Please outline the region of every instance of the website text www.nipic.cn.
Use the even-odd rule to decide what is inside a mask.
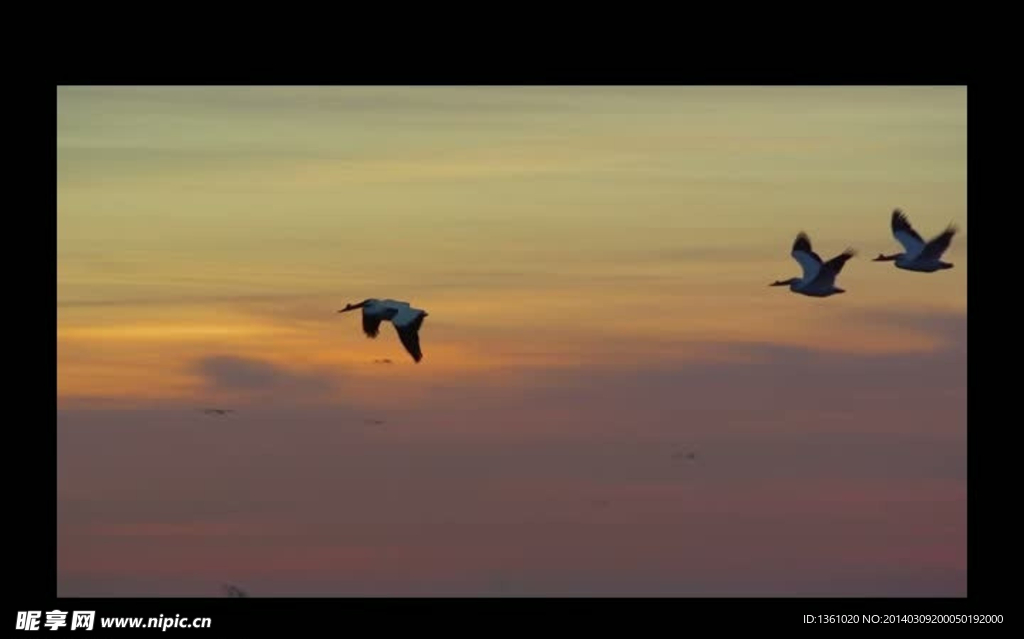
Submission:
[[[49,630],[56,630],[67,627],[71,630],[91,630],[98,624],[102,628],[158,628],[164,631],[171,629],[211,628],[211,620],[207,617],[198,617],[190,619],[179,615],[172,617],[161,615],[157,617],[102,617],[96,625],[95,611],[72,611],[53,610],[49,611],[18,611],[16,626],[16,630],[38,630],[42,628]]]

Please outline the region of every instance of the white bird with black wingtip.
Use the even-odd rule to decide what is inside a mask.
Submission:
[[[813,251],[809,237],[806,233],[800,232],[793,244],[791,254],[801,267],[803,271],[803,277],[777,281],[769,286],[788,286],[792,292],[814,297],[826,297],[847,291],[835,286],[835,281],[847,261],[857,253],[852,249],[848,249],[827,261],[823,262],[819,255]]]
[[[906,215],[899,209],[895,209],[891,216],[891,230],[894,237],[904,248],[904,252],[890,255],[879,254],[873,261],[892,261],[896,267],[904,270],[929,273],[953,268],[954,264],[943,261],[941,257],[949,247],[952,239],[959,229],[950,223],[943,232],[926,242],[911,225]]]
[[[378,336],[381,322],[390,321],[395,328],[403,345],[416,363],[420,362],[423,356],[420,345],[419,332],[424,319],[429,314],[424,310],[411,307],[409,303],[390,299],[378,299],[370,298],[356,304],[348,304],[337,313],[342,313],[362,308],[362,327],[365,335],[372,339]]]

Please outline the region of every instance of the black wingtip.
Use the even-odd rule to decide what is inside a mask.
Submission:
[[[811,243],[809,236],[806,232],[800,231],[797,235],[792,247],[792,252],[799,251],[812,252]]]

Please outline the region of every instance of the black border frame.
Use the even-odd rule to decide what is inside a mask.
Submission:
[[[56,598],[55,593],[56,557],[55,467],[56,429],[13,420],[8,428],[27,440],[11,448],[30,452],[28,478],[18,473],[10,519],[18,539],[11,547],[20,566],[15,610],[95,610],[98,616],[209,616],[215,631],[244,629],[346,631],[366,621],[372,629],[399,630],[407,621],[409,629],[488,631],[468,611],[476,607],[481,615],[499,613],[502,630],[552,630],[551,615],[563,615],[576,631],[591,623],[606,630],[659,630],[662,621],[684,629],[696,618],[764,628],[773,624],[805,624],[805,615],[854,614],[970,614],[1011,616],[1000,573],[1012,555],[999,537],[1011,527],[1003,498],[1010,486],[1004,459],[1008,449],[997,439],[1009,430],[1002,420],[977,421],[968,438],[968,595],[964,598],[938,599],[833,598],[574,599],[99,599]],[[513,50],[506,64],[468,48],[445,62],[400,54],[389,66],[385,57],[370,60],[380,49],[367,49],[357,58],[342,50],[320,53],[304,47],[291,57],[272,47],[252,58],[253,48],[239,49],[216,64],[200,57],[189,60],[180,43],[167,53],[166,65],[158,69],[149,58],[134,56],[121,44],[102,61],[72,56],[78,68],[57,73],[57,84],[575,84],[759,84],[772,85],[857,84],[967,85],[969,106],[969,202],[977,204],[992,182],[977,140],[985,140],[985,127],[997,125],[990,116],[976,116],[990,94],[967,74],[967,61],[960,57],[963,44],[944,54],[881,33],[849,50],[849,61],[838,62],[815,51],[819,43],[798,42],[790,59],[769,66],[762,54],[749,55],[754,45],[740,46],[734,57],[722,52],[729,42],[702,43],[687,50],[668,42],[666,51],[648,52],[626,65],[628,38],[604,49],[603,56],[578,50],[562,55],[537,51],[540,59]],[[968,379],[969,416],[995,399],[994,389]],[[976,251],[968,284],[974,290],[983,285],[990,254]],[[977,295],[971,312],[990,321]],[[977,242],[983,242],[985,227],[974,225]],[[248,65],[240,71],[232,65],[244,57]],[[758,45],[775,54],[775,41]],[[39,338],[44,343],[56,344],[52,333]],[[28,322],[41,333],[45,322]],[[66,47],[92,47],[96,40]],[[49,231],[56,237],[56,216]],[[36,94],[51,96],[46,86]],[[308,58],[320,54],[319,65]],[[814,621],[828,626],[828,618]],[[984,332],[996,336],[996,328]]]

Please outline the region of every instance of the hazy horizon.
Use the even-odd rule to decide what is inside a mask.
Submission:
[[[221,583],[235,583],[254,596],[966,596],[966,88],[962,87],[62,87],[58,88],[58,596],[221,596]],[[960,229],[945,257],[955,268],[934,274],[909,273],[871,259],[902,250],[888,229],[892,209],[901,207],[926,240],[954,222]],[[424,361],[413,363],[388,323],[374,341],[362,336],[359,316],[335,311],[367,297],[402,299],[430,313],[420,332]],[[825,260],[852,246],[857,252],[836,281],[846,294],[816,300],[767,284],[801,274],[789,248],[802,230]],[[207,406],[235,409],[226,416],[205,415]]]

